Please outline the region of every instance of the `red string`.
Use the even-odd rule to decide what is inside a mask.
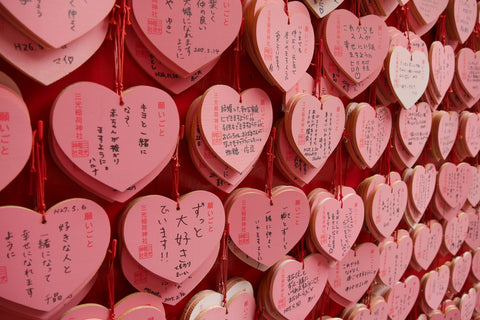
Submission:
[[[219,290],[223,296],[222,302],[223,306],[226,310],[226,314],[228,314],[227,302],[226,299],[227,291],[228,269],[228,245],[229,229],[230,225],[227,221],[222,237],[220,263],[220,273]]]
[[[369,287],[366,294],[365,299],[365,304],[369,310],[371,308],[371,304],[372,290],[372,285],[376,282],[372,282],[372,283]]]
[[[407,37],[408,44],[407,47],[408,51],[411,52],[412,48],[411,47],[411,42],[409,28],[409,3],[407,3],[402,7],[402,11],[404,15],[404,30],[402,30],[406,33]]]
[[[440,42],[441,40],[442,45],[445,46],[446,40],[446,14],[444,13],[442,13],[439,18],[438,26],[439,26],[437,37]]]
[[[360,0],[355,0],[353,3],[354,9],[353,11],[359,20],[359,25],[361,25],[360,14]]]
[[[123,82],[124,60],[124,42],[126,31],[126,26],[130,24],[130,7],[128,7],[125,0],[118,0],[114,7],[111,14],[110,21],[111,27],[109,33],[109,38],[113,38],[115,42],[115,89],[120,98],[120,105],[123,105]]]
[[[108,300],[110,312],[110,319],[115,320],[115,309],[114,311],[115,303],[115,283],[114,262],[116,257],[117,249],[117,239],[112,239],[110,247],[108,251],[107,262],[107,278],[108,296]]]
[[[175,150],[175,151],[172,157],[173,167],[173,186],[172,191],[173,193],[172,198],[176,201],[177,205],[177,210],[180,210],[180,204],[179,200],[180,196],[179,191],[179,177],[180,169],[179,152],[179,146],[180,142],[183,138],[185,129],[184,125],[181,125],[180,130],[179,136],[177,140],[177,144]]]
[[[341,145],[340,143],[337,147],[335,157],[335,163],[334,176],[335,174],[334,180],[336,180],[335,191],[335,195],[336,199],[340,201],[341,205],[341,208],[343,208],[343,171],[342,167],[343,163],[342,156],[342,150]]]
[[[445,111],[449,112],[450,104],[450,99],[447,97],[448,98],[444,99],[445,103],[444,101]],[[453,92],[452,88],[450,87],[452,86],[450,86],[447,91],[449,92],[447,93],[449,93]]]
[[[240,96],[240,104],[242,101],[240,82],[240,57],[243,53],[244,51],[243,38],[243,28],[244,30],[243,19],[240,30],[240,31],[236,39],[236,41],[234,49],[234,88],[238,93]]]
[[[374,108],[376,109],[377,105],[376,105],[377,87],[377,83],[376,81],[372,83],[370,87],[369,96],[370,105]]]
[[[303,236],[300,240],[300,262],[302,262],[302,269],[304,269],[305,249],[305,237]]]
[[[273,162],[275,157],[274,152],[274,144],[276,133],[276,128],[274,127],[273,126],[272,131],[268,142],[267,149],[267,160],[266,181],[266,192],[268,195],[270,200],[270,204],[273,205],[272,193],[273,177]]]
[[[386,178],[386,181],[389,186],[391,186],[390,171],[391,173],[391,149],[393,148],[391,138],[391,136],[390,135],[386,150],[385,151],[385,170],[384,174]]]
[[[323,39],[320,39],[319,43],[316,43],[315,50],[315,76],[314,95],[319,99],[320,99],[322,94],[321,89],[321,83],[323,76],[323,50],[322,52],[323,44]]]
[[[284,0],[285,2],[285,7],[284,5],[286,16],[287,14],[288,19],[288,23],[290,26],[290,17],[289,13],[288,2],[290,0]]]
[[[473,43],[472,47],[474,52],[478,51],[477,50],[477,42],[479,37],[480,29],[480,24],[478,20],[477,20],[475,25],[471,39],[473,39]]]
[[[33,131],[32,138],[32,152],[30,166],[30,195],[33,195],[34,206],[34,210],[38,212],[42,215],[42,223],[46,223],[45,185],[45,181],[47,180],[47,172],[44,148],[44,131],[43,120],[38,120],[37,129]]]

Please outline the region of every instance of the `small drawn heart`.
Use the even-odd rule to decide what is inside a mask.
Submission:
[[[382,67],[383,62],[388,53],[389,45],[388,27],[382,19],[375,15],[364,16],[359,19],[350,11],[343,9],[339,9],[334,11],[328,16],[324,26],[325,43],[330,56],[349,78],[356,83],[363,81],[374,72]]]
[[[1,0],[0,5],[2,10],[2,14],[12,21],[21,29],[25,31],[27,35],[48,47],[59,48],[77,39],[100,24],[104,20],[115,4],[115,0],[62,2],[53,1],[43,2],[41,4],[29,1],[15,1]]]
[[[166,159],[170,159],[177,141],[179,129],[179,117],[175,102],[166,92],[157,88],[145,86],[137,86],[125,91],[123,95],[124,105],[120,107],[118,95],[110,89],[92,82],[78,82],[64,89],[57,98],[52,108],[51,115],[51,128],[54,138],[65,155],[83,171],[87,174],[106,185],[120,191],[124,191],[146,176],[162,163],[167,164]]]
[[[230,237],[234,244],[251,258],[264,265],[271,266],[288,253],[301,238],[307,229],[310,217],[310,210],[307,198],[302,190],[295,187],[278,186],[272,189],[272,201],[265,192],[254,189],[246,189],[230,194],[231,201],[226,208],[228,221],[230,226]],[[262,230],[270,231],[258,233],[258,227]]]
[[[159,195],[146,196],[136,199],[124,214],[122,228],[125,247],[133,258],[143,267],[153,273],[172,282],[181,283],[205,262],[204,248],[212,248],[221,238],[225,224],[224,209],[220,199],[214,194],[207,191],[197,190],[180,197],[178,210],[176,201]]]
[[[263,90],[256,88],[251,88],[244,91],[239,95],[237,91],[227,85],[214,85],[203,96],[199,112],[199,119],[201,132],[205,141],[220,160],[230,167],[238,172],[244,172],[258,156],[261,152],[269,136],[273,119],[271,102],[268,96]]]
[[[104,209],[91,200],[77,198],[63,201],[48,209],[46,213],[46,223],[42,224],[42,215],[27,208],[12,206],[0,207],[0,213],[2,220],[0,227],[0,233],[4,235],[6,244],[0,251],[2,256],[7,258],[2,260],[3,279],[1,284],[0,297],[5,301],[19,304],[38,311],[48,312],[64,304],[62,297],[66,298],[79,292],[97,272],[103,261],[110,239],[110,225],[108,217]]]

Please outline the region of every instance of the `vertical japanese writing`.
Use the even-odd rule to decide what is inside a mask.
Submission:
[[[93,220],[93,213],[89,211],[84,213],[84,224],[86,236],[86,247],[91,249],[94,245],[93,238],[94,240],[94,234],[95,230]]]
[[[50,250],[51,242],[48,234],[41,234],[40,237],[38,244],[38,248],[40,252],[41,257],[41,261],[44,273],[43,275],[44,277],[45,282],[51,282],[51,275],[53,267],[52,266],[52,262]]]
[[[32,249],[30,241],[30,230],[23,230],[21,237],[23,241],[23,259],[24,272],[26,283],[26,290],[28,297],[32,298],[34,294],[34,290],[32,276],[34,272],[33,269],[33,264]]]
[[[111,133],[110,142],[110,149],[114,164],[118,165],[120,160],[119,156],[120,154],[120,146],[119,142],[120,137],[118,133],[118,129],[117,125],[118,115],[117,110],[113,107],[110,111],[110,120],[111,128],[110,135]]]
[[[147,206],[145,205],[141,205],[140,209],[141,231],[141,243],[138,247],[138,258],[141,260],[149,259],[153,257],[153,245],[148,243],[148,223]],[[160,220],[159,219],[159,224],[161,224]]]
[[[140,154],[143,155],[147,154],[147,151],[149,147],[149,139],[146,132],[148,130],[147,119],[148,115],[147,114],[147,108],[145,104],[140,105],[141,112],[140,110],[141,120],[141,127],[140,134],[138,142],[140,149]]]
[[[250,234],[247,230],[247,205],[246,200],[242,200],[241,205],[241,232],[239,233],[238,242],[239,245],[248,245],[250,242]]]
[[[75,0],[69,0],[70,7],[68,11],[68,18],[70,22],[70,30],[74,32],[76,31],[76,27],[77,17],[78,12],[75,8]]]
[[[2,111],[4,112],[0,112],[0,157],[9,155],[10,141],[10,113],[8,112]]]
[[[75,132],[75,140],[72,141],[71,152],[73,158],[81,158],[89,156],[89,146],[88,141],[84,139],[83,132],[84,127],[83,124],[83,106],[82,95],[79,93],[75,93],[74,98],[74,112],[75,118],[74,122]]]
[[[70,229],[71,227],[69,222],[65,221],[58,226],[59,233],[61,234],[62,242],[62,257],[63,255],[62,262],[63,271],[66,275],[67,274],[72,272],[71,268],[72,266],[72,258],[70,255],[71,250],[70,239]]]

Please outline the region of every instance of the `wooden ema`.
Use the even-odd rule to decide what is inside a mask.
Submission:
[[[346,126],[350,131],[345,135],[344,142],[340,147],[346,148],[347,152],[341,150],[343,159],[342,164],[343,177],[345,186],[341,188],[343,196],[342,202],[332,192],[332,183],[338,177],[334,157],[329,156],[331,152],[325,153],[323,160],[316,163],[296,144],[294,138],[298,133],[295,127],[294,113],[300,111],[303,105],[310,110],[317,110],[318,102],[332,103],[336,99],[327,95],[340,96],[342,105],[349,105],[345,113],[349,115],[349,119],[359,118],[360,109],[366,108],[366,102],[373,102],[368,97],[372,83],[379,81],[377,76],[388,61],[395,61],[395,55],[400,56],[397,61],[401,62],[404,55],[400,53],[403,49],[393,49],[392,45],[404,41],[395,30],[389,31],[384,43],[388,49],[375,70],[358,83],[352,80],[344,70],[345,66],[339,67],[331,53],[332,48],[324,41],[324,69],[328,71],[320,80],[322,88],[320,100],[312,99],[314,68],[302,70],[300,78],[305,84],[294,83],[289,91],[288,95],[284,95],[285,88],[277,88],[281,81],[268,75],[260,60],[262,49],[258,47],[258,37],[265,33],[265,22],[260,21],[260,14],[277,13],[284,20],[288,19],[283,2],[267,2],[256,1],[249,3],[255,7],[250,7],[245,3],[245,16],[250,15],[248,29],[245,35],[249,44],[246,49],[255,61],[246,56],[240,56],[240,70],[239,74],[241,89],[230,87],[236,95],[228,93],[218,95],[234,97],[224,105],[235,104],[240,95],[256,88],[263,91],[262,96],[269,99],[271,106],[271,119],[264,118],[264,129],[268,138],[272,123],[284,118],[283,123],[279,122],[277,126],[277,138],[275,142],[276,163],[280,170],[274,169],[273,186],[281,186],[273,191],[273,203],[280,202],[281,196],[291,192],[295,195],[288,201],[299,200],[306,209],[299,221],[302,226],[301,231],[292,232],[297,235],[294,240],[288,241],[288,248],[276,258],[273,265],[279,264],[275,274],[267,270],[269,266],[253,259],[255,254],[247,254],[230,238],[229,247],[234,254],[229,254],[229,274],[233,276],[242,276],[251,281],[256,302],[267,310],[260,316],[269,319],[282,317],[296,319],[310,317],[306,313],[315,307],[315,301],[327,305],[323,310],[322,319],[340,317],[344,305],[353,305],[343,316],[349,319],[372,319],[374,314],[379,317],[385,317],[389,310],[396,310],[389,317],[393,319],[404,318],[409,311],[409,317],[413,317],[414,311],[409,303],[391,305],[393,301],[408,301],[404,288],[415,282],[414,278],[420,279],[427,274],[433,279],[433,271],[443,270],[443,265],[448,266],[451,276],[447,285],[446,294],[439,298],[440,303],[435,308],[418,306],[415,319],[433,318],[437,316],[443,319],[447,316],[469,318],[471,313],[472,290],[468,290],[478,279],[478,273],[472,271],[478,269],[479,256],[475,250],[478,246],[478,211],[474,208],[478,203],[476,188],[476,168],[471,166],[472,158],[476,153],[478,148],[475,144],[475,109],[471,109],[476,100],[475,84],[466,82],[460,70],[465,67],[461,61],[468,53],[459,54],[460,48],[455,45],[454,41],[461,42],[460,33],[457,39],[449,33],[454,27],[454,21],[449,20],[451,15],[447,7],[447,46],[439,47],[437,53],[442,52],[453,53],[435,63],[436,69],[432,67],[433,54],[427,50],[439,45],[432,46],[433,32],[428,29],[437,23],[438,13],[433,14],[430,22],[422,21],[417,8],[410,10],[411,30],[424,30],[426,45],[422,46],[420,41],[411,34],[411,45],[415,52],[422,52],[428,59],[430,71],[428,84],[419,102],[401,101],[406,105],[412,104],[409,110],[420,110],[417,114],[411,115],[409,119],[418,118],[422,129],[428,129],[429,111],[431,115],[436,107],[446,112],[444,104],[447,98],[451,102],[449,111],[455,111],[458,115],[457,119],[458,129],[455,134],[443,136],[444,141],[456,141],[449,153],[442,149],[440,142],[438,147],[425,140],[425,136],[442,136],[441,130],[433,128],[441,127],[444,115],[435,119],[436,113],[430,116],[432,120],[431,132],[402,127],[398,124],[400,104],[389,105],[385,103],[376,107],[373,103],[369,106],[380,114],[383,107],[389,110],[391,122],[391,129],[385,131],[384,137],[392,135],[392,161],[403,173],[402,178],[391,176],[389,183],[384,176],[367,179],[379,173],[385,173],[382,154],[389,147],[387,139],[378,139],[386,145],[383,149],[379,148],[378,158],[366,161],[370,155],[360,150],[361,141],[357,140],[356,145],[352,143],[356,137],[352,129],[361,129],[360,125],[350,126],[347,119]],[[227,200],[227,193],[232,193],[233,197],[224,203],[225,207],[232,209],[237,202],[241,210],[242,200],[259,192],[262,196],[262,201],[266,203],[263,212],[270,210],[269,199],[264,192],[264,176],[267,161],[263,149],[266,139],[262,139],[258,152],[236,163],[220,159],[219,151],[215,152],[209,147],[202,124],[202,120],[210,127],[216,123],[201,118],[201,112],[197,110],[187,114],[188,109],[196,104],[201,109],[212,103],[206,100],[207,95],[215,91],[215,85],[232,85],[233,71],[233,49],[225,45],[225,54],[217,56],[216,60],[203,59],[200,67],[188,73],[177,65],[164,59],[147,41],[148,37],[144,35],[137,40],[134,50],[130,46],[125,58],[125,88],[134,88],[141,84],[153,88],[160,85],[171,93],[179,123],[186,123],[186,139],[181,142],[179,151],[181,167],[180,184],[180,193],[185,194],[197,190],[203,190],[215,193],[220,200]],[[121,217],[121,212],[129,212],[137,205],[141,205],[143,197],[155,195],[170,197],[172,176],[170,170],[162,170],[167,165],[174,150],[179,130],[175,129],[170,143],[155,146],[155,155],[163,154],[149,167],[135,163],[129,165],[114,178],[119,179],[135,172],[143,170],[142,174],[130,179],[122,185],[112,183],[108,178],[99,182],[84,171],[70,158],[61,143],[64,138],[60,133],[57,137],[54,127],[58,125],[52,121],[47,123],[50,130],[46,135],[49,142],[47,156],[48,174],[46,203],[50,207],[66,199],[81,197],[92,199],[107,211],[110,223],[106,230],[122,225],[127,215]],[[119,249],[119,262],[116,266],[116,297],[123,297],[136,290],[144,290],[157,294],[165,306],[166,312],[160,312],[156,306],[146,307],[144,303],[132,304],[123,311],[119,305],[117,319],[136,319],[146,317],[159,317],[158,319],[178,319],[184,311],[194,317],[224,317],[226,310],[218,303],[211,305],[209,311],[194,309],[196,305],[203,305],[202,298],[192,300],[193,304],[187,303],[192,296],[204,289],[211,289],[216,287],[219,268],[215,262],[219,251],[219,238],[217,234],[217,239],[196,250],[203,258],[198,267],[179,283],[164,278],[152,272],[139,263],[139,251],[136,256],[129,251],[125,242]],[[321,286],[309,286],[315,294],[309,295],[311,301],[301,299],[295,300],[305,307],[305,310],[279,307],[274,294],[282,292],[282,282],[276,282],[274,276],[278,276],[292,265],[296,273],[302,273],[300,255],[295,254],[295,258],[283,258],[300,240],[305,234],[306,247],[310,250],[319,251],[328,256],[327,252],[338,247],[331,243],[343,242],[342,250],[338,252],[333,251],[328,261],[322,263],[338,264],[333,260],[339,260],[354,250],[360,251],[363,243],[373,241],[374,237],[379,237],[383,241],[374,243],[379,253],[379,264],[375,277],[377,284],[369,291],[370,282],[363,288],[368,297],[373,292],[385,294],[382,298],[372,296],[369,301],[350,301],[351,297],[329,290],[320,290]],[[57,80],[58,75],[51,67],[50,81],[56,81],[47,87],[21,72],[20,67],[27,74],[27,67],[10,65],[4,55],[0,61],[0,68],[15,80],[19,89],[15,89],[11,82],[0,80],[16,92],[15,101],[16,106],[25,104],[28,111],[29,119],[27,123],[48,118],[57,97],[61,98],[60,92],[71,85],[75,86],[80,81],[87,81],[104,86],[109,90],[113,88],[112,78],[114,73],[113,53],[113,44],[107,41],[102,43],[99,31],[105,32],[105,27],[100,24],[101,18],[89,32],[97,32],[97,42],[90,40],[89,45],[82,46],[82,53],[91,57],[76,69],[64,68],[65,76]],[[356,213],[355,206],[373,207],[374,196],[387,186],[394,190],[395,186],[405,183],[408,200],[415,199],[401,206],[401,210],[407,212],[398,221],[398,215],[392,215],[387,229],[375,224],[375,214],[362,215]],[[97,268],[89,273],[89,279],[83,279],[80,284],[76,283],[71,299],[63,301],[62,306],[45,312],[40,312],[34,315],[44,319],[57,318],[68,309],[82,302],[93,302],[104,303],[106,296],[105,273]],[[22,170],[26,160],[18,161],[19,168],[10,181],[6,183],[0,195],[0,205],[16,205],[27,208],[31,206],[26,196],[26,186],[28,182],[28,168]],[[346,233],[341,237],[326,240],[327,246],[323,247],[325,231],[315,232],[313,221],[318,222],[323,219],[321,210],[326,208],[327,216],[342,211],[342,218],[352,211],[351,220],[341,221],[342,226],[339,230]],[[330,18],[323,18],[323,23],[306,12],[307,7],[295,0],[288,5],[291,22],[303,15],[301,20],[311,26],[311,43],[318,42],[314,35],[326,35]],[[388,25],[396,25],[391,21],[400,16],[401,8],[395,9],[399,2],[379,1],[362,1],[360,9],[364,12],[375,10],[376,15],[384,15],[380,19],[386,22],[384,27],[388,30]],[[18,307],[9,301],[2,300],[0,311],[6,319],[20,319],[25,320],[31,318],[32,310],[27,306]],[[392,91],[383,71],[383,87],[378,86],[377,95],[383,94],[385,101],[397,100],[406,95],[402,93],[397,97],[391,91],[389,96],[387,90]],[[441,166],[447,161],[442,159],[448,159],[455,168],[448,173],[448,181],[432,188],[434,177],[446,174]],[[141,20],[132,14],[133,31],[127,29],[127,43],[140,29]],[[239,3],[230,2],[228,17],[238,19],[241,11]],[[88,38],[88,31],[84,38],[80,37],[62,49],[49,49],[48,53],[63,52],[74,46],[76,42]],[[439,66],[445,66],[444,81],[438,80],[432,81],[433,69],[437,73],[444,70]],[[294,162],[301,163],[300,167],[304,168],[308,165],[312,170],[310,175],[300,173]],[[395,255],[401,256],[402,263],[394,263],[400,268],[394,271],[388,260],[394,260]],[[32,144],[27,140],[31,135],[31,130],[24,130],[24,146]],[[112,99],[108,106],[118,106],[118,96],[111,92]],[[347,22],[357,22],[359,18],[351,11]],[[178,85],[159,81],[165,78],[178,80]],[[129,105],[128,98],[136,89],[126,90],[123,94]],[[465,272],[469,257],[467,252],[471,252],[471,265],[470,272]],[[25,38],[25,43],[32,43],[33,48],[39,48],[36,41]],[[343,3],[339,5],[343,10],[350,9],[351,3]],[[146,2],[146,8],[153,11],[155,2]],[[466,64],[475,70],[475,57]],[[288,179],[302,187],[298,189],[291,187]],[[236,32],[226,37],[231,43],[236,36]],[[302,68],[315,62],[309,57]],[[143,94],[143,97],[151,97],[152,93],[156,89]],[[125,240],[124,228],[117,233]],[[240,220],[231,225],[242,226],[241,213]],[[247,301],[250,306],[254,303],[250,294]],[[241,312],[231,311],[230,319]],[[332,139],[332,148],[328,151],[333,151],[337,143]],[[305,95],[312,101],[307,103],[302,100]],[[335,130],[338,141],[342,130]],[[468,217],[468,229],[465,236],[464,231],[467,219]],[[249,105],[260,105],[261,101],[257,100]],[[282,214],[278,208],[274,208],[278,217]],[[316,278],[305,271],[309,280]],[[326,205],[333,200],[337,201],[334,206]],[[275,6],[273,10],[265,10],[266,6]],[[19,90],[23,91],[23,100],[19,98]],[[235,310],[235,302],[227,306]],[[7,21],[12,22],[13,18],[7,14]],[[306,201],[304,196],[314,190]],[[26,277],[19,277],[23,285]],[[290,150],[285,149],[285,142],[290,146]],[[2,91],[2,97],[11,95]],[[423,139],[411,140],[417,135]],[[331,219],[332,227],[338,221]],[[284,21],[281,30],[289,23]],[[38,214],[32,213],[32,217],[39,218]],[[27,32],[26,28],[22,27],[20,32]],[[256,237],[252,230],[249,237]],[[304,265],[307,265],[311,258],[307,258]],[[171,203],[175,206],[175,201],[167,198]],[[297,228],[294,222],[289,228]],[[123,107],[118,107],[119,112],[123,112]],[[140,199],[131,199],[135,194]],[[257,206],[248,213],[257,211]],[[58,167],[62,167],[65,172],[59,171]],[[292,151],[299,158],[292,157]],[[100,279],[96,282],[97,271]],[[444,3],[436,3],[440,8]],[[282,102],[285,112],[281,112]],[[285,173],[285,177],[280,173],[282,169]],[[374,273],[373,269],[364,273]],[[360,220],[365,221],[366,229]],[[3,6],[1,15],[5,16]],[[168,30],[165,23],[163,31]],[[465,177],[464,170],[470,174]],[[368,181],[360,187],[363,180]],[[412,290],[408,297],[414,296]],[[446,187],[446,193],[440,189]],[[248,309],[250,318],[252,309]],[[148,216],[146,221],[153,221]],[[76,51],[75,58],[80,57]],[[415,71],[414,66],[408,70]],[[201,99],[194,103],[196,97]],[[52,160],[56,159],[57,167]],[[181,238],[186,242],[183,233]],[[148,234],[156,234],[150,230]],[[259,124],[262,120],[255,119]],[[398,202],[389,200],[392,204]],[[99,266],[101,261],[95,261]],[[319,279],[321,285],[324,279]],[[467,111],[461,115],[460,111]],[[421,288],[418,294],[422,295]],[[350,188],[357,187],[355,191]],[[27,224],[23,218],[22,223]]]

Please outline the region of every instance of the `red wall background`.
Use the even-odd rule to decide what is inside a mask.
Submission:
[[[0,69],[14,79],[20,88],[30,113],[32,128],[36,128],[38,119],[45,122],[45,133],[49,134],[49,117],[51,105],[58,94],[67,86],[78,81],[92,81],[113,89],[115,80],[114,65],[114,48],[113,41],[105,40],[102,46],[86,63],[66,77],[46,87],[29,78],[0,58]],[[68,178],[53,162],[47,143],[46,148],[47,174],[45,203],[47,208],[63,200],[76,197],[83,197],[95,201],[103,207],[109,215],[113,237],[118,238],[117,229],[119,214],[128,203],[110,203],[83,189]],[[234,73],[234,60],[232,46],[223,55],[221,59],[209,74],[197,84],[178,95],[172,95],[177,105],[182,125],[185,121],[186,113],[192,101],[212,85],[219,84],[233,85]],[[240,57],[240,84],[242,88],[259,87],[267,92],[274,106],[274,121],[282,116],[282,92],[268,83],[253,65],[247,54]],[[212,191],[224,200],[228,195],[212,186],[198,174],[190,159],[187,148],[187,141],[183,140],[180,146],[180,194],[200,189]],[[33,201],[29,194],[29,166],[27,165],[14,181],[0,192],[0,206],[15,205],[32,208]],[[160,86],[142,70],[125,50],[124,88],[140,85]],[[205,278],[191,293],[175,306],[166,306],[167,319],[177,319],[191,296],[198,291],[205,289],[217,289],[218,264],[211,271]],[[379,171],[378,166],[372,170],[360,170],[353,162],[343,148],[344,184],[355,188],[362,180]],[[172,191],[172,173],[171,166],[167,166],[157,178],[134,197],[152,194],[170,196]],[[230,253],[228,271],[229,277],[239,276],[251,281],[256,289],[263,273],[247,266]],[[332,155],[322,170],[312,182],[302,189],[307,193],[316,187],[331,188],[334,177],[334,156]],[[106,281],[105,267],[101,267],[99,279],[82,303],[91,302],[107,305],[108,297]],[[265,184],[266,157],[264,153],[253,170],[240,186],[263,189]],[[122,275],[118,260],[115,265],[116,279],[115,297],[117,301],[135,290]],[[329,300],[324,296],[318,301],[324,304],[323,312],[332,316],[337,315],[342,308]],[[273,186],[292,184],[275,169],[274,173]],[[373,241],[366,229],[357,242]],[[428,45],[435,34],[435,27],[424,39]],[[451,259],[451,256],[438,256],[437,265]],[[368,91],[358,97],[354,101],[368,101]],[[387,24],[397,26],[397,21],[390,19]],[[312,22],[317,25],[319,20],[312,16]],[[407,273],[423,274],[408,269]],[[392,105],[392,111],[398,109],[399,105]],[[418,163],[422,163],[422,155]]]

